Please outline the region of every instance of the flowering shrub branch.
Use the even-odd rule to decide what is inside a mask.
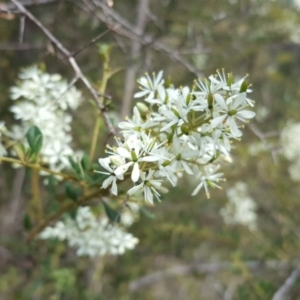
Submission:
[[[219,71],[207,79],[195,81],[192,88],[186,87],[175,88],[171,82],[164,80],[162,71],[152,77],[147,74],[139,79],[140,91],[135,94],[135,98],[143,98],[144,102],[137,102],[133,109],[133,116],[117,124],[121,131],[121,138],[115,138],[115,144],[107,147],[107,157],[99,158],[99,164],[93,163],[98,143],[102,115],[97,111],[89,156],[72,148],[71,122],[73,117],[69,112],[76,109],[82,101],[82,93],[76,89],[74,80],[69,84],[57,74],[48,74],[36,66],[21,71],[17,85],[11,88],[11,98],[14,103],[10,109],[18,123],[7,129],[4,123],[0,124],[0,138],[4,141],[0,145],[0,161],[30,168],[32,193],[28,214],[29,227],[28,240],[36,238],[66,240],[70,246],[76,247],[78,255],[96,256],[110,254],[114,255],[123,254],[125,250],[134,248],[139,240],[124,230],[137,219],[140,212],[148,213],[144,206],[160,202],[162,193],[167,193],[170,186],[176,186],[184,174],[191,176],[196,180],[192,196],[196,195],[203,189],[209,198],[209,188],[220,188],[219,182],[223,180],[223,174],[219,170],[223,158],[229,155],[232,141],[241,139],[243,124],[256,115],[250,109],[255,103],[247,96],[251,92],[246,77],[235,82],[232,74],[226,75],[224,71]],[[48,186],[65,185],[64,201],[53,215],[47,216],[39,184],[41,175]],[[109,59],[111,47],[103,45],[98,49],[103,62],[103,74],[98,92],[104,96],[108,80],[117,71],[110,68]],[[92,199],[97,199],[98,209],[83,207]],[[48,226],[60,217],[64,218],[53,226]],[[115,210],[116,204],[120,204],[122,208]],[[103,104],[103,99],[101,95],[99,101]]]
[[[161,184],[168,182],[173,186],[177,185],[178,179],[184,173],[196,177],[198,181],[197,185],[192,193],[193,197],[203,188],[209,198],[209,188],[220,188],[219,181],[223,179],[223,173],[219,173],[219,164],[221,156],[228,156],[231,149],[231,141],[242,136],[242,124],[254,117],[255,113],[246,108],[253,107],[254,103],[247,95],[251,92],[246,76],[235,83],[232,74],[226,75],[224,71],[218,71],[216,76],[211,76],[203,81],[197,80],[192,88],[187,87],[175,88],[171,83],[165,83],[162,71],[152,77],[147,74],[138,81],[141,91],[135,94],[135,98],[144,98],[145,103],[138,102],[133,110],[133,117],[124,122],[119,123],[119,127],[122,131],[123,139],[116,139],[117,146],[108,147],[108,157],[99,159],[100,164],[104,170],[98,173],[108,175],[101,188],[110,188],[112,195],[118,195],[118,187],[124,179],[130,178],[133,185],[127,192],[129,196],[142,192],[146,202],[153,204],[154,200],[160,201],[160,195],[168,190]]]

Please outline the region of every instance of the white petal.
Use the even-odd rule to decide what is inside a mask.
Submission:
[[[113,172],[117,175],[115,176],[119,176],[125,173],[128,169],[133,163],[134,162],[129,162],[116,168],[115,172]]]
[[[200,183],[195,189],[191,195],[194,196],[199,192],[203,185],[203,181],[200,182]]]
[[[110,176],[106,179],[105,180],[102,184],[102,188],[106,189],[111,183],[114,179],[116,177],[112,176]]]
[[[112,183],[112,185],[111,190],[112,194],[117,195],[118,193],[117,185],[116,182],[116,178],[115,178]]]
[[[133,182],[137,182],[139,178],[140,174],[139,165],[136,161],[136,163],[134,163],[133,172],[132,170],[131,178]]]
[[[140,191],[143,185],[143,183],[142,183],[138,185],[133,187],[127,191],[128,196],[129,195],[132,195],[139,191],[139,189]]]
[[[238,112],[236,115],[237,119],[238,118],[240,117],[244,119],[248,119],[253,118],[256,114],[254,112],[246,110],[245,110]]]
[[[140,157],[139,161],[154,162],[160,160],[160,158],[156,156],[146,156],[141,158]]]
[[[134,94],[134,98],[139,98],[144,96],[148,94],[150,92],[143,90],[145,91],[141,91]]]
[[[227,115],[221,115],[223,116],[219,116],[215,118],[212,120],[211,121],[211,127],[214,128],[216,127],[226,119]]]
[[[226,111],[228,110],[228,108],[223,97],[219,94],[215,94],[214,97],[214,98],[219,105]]]

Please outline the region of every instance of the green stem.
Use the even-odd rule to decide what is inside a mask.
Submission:
[[[103,190],[97,189],[97,190],[81,198],[75,202],[71,202],[61,207],[60,210],[53,214],[48,217],[42,222],[36,228],[31,231],[27,237],[27,240],[30,241],[34,239],[37,235],[53,221],[57,219],[65,213],[83,204],[92,199],[100,194],[106,192]]]
[[[94,127],[93,134],[90,151],[90,160],[93,161],[96,150],[99,134],[102,122],[101,123],[102,119],[101,114],[97,113],[97,116]],[[109,64],[108,60],[105,60],[103,64],[103,71],[102,78],[100,86],[98,90],[100,95],[104,95],[106,90],[108,80],[112,75],[113,74],[110,70],[109,68]],[[104,100],[103,96],[98,98],[101,102],[103,105]]]
[[[101,126],[101,115],[98,114],[94,127],[92,140],[90,152],[90,160],[93,161],[96,150],[97,143]]]
[[[75,181],[80,181],[75,177],[59,172],[53,171],[47,168],[42,167],[38,164],[28,163],[27,162],[12,158],[6,157],[0,157],[0,162],[7,162],[16,164],[36,170],[43,171],[49,174],[62,177],[63,179]]]
[[[44,215],[43,208],[40,191],[39,172],[40,171],[36,169],[32,169],[31,178],[32,199],[31,201],[32,212],[35,220],[39,223],[41,223]]]

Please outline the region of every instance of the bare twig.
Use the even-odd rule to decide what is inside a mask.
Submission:
[[[36,170],[42,171],[55,176],[58,176],[66,180],[70,180],[78,182],[79,181],[76,177],[66,174],[59,172],[54,171],[43,167],[38,164],[30,163],[13,158],[7,157],[0,157],[0,163],[3,162],[7,162],[13,164],[21,165],[22,166]]]
[[[29,43],[16,44],[12,43],[8,44],[1,44],[0,42],[0,50],[5,51],[19,51],[36,50],[45,50],[46,48],[45,46],[41,45],[27,44]]]
[[[81,79],[84,84],[92,96],[97,106],[101,112],[105,123],[108,129],[110,135],[115,134],[115,130],[105,110],[105,106],[102,104],[96,91],[88,80],[82,72],[79,66],[69,50],[67,50],[57,38],[37,19],[17,0],[11,0],[21,12],[25,15],[34,23],[35,23],[48,38],[57,48],[60,52],[66,56],[75,73],[76,76]]]
[[[127,68],[126,72],[124,90],[124,94],[122,103],[121,118],[122,119],[127,115],[128,115],[130,110],[135,84],[136,75],[138,68],[136,61],[140,55],[141,48],[141,44],[137,41],[133,41],[131,47],[131,58],[130,64]],[[139,0],[138,4],[137,15],[136,31],[139,32],[139,36],[144,34],[145,27],[147,20],[147,15],[149,0]]]
[[[20,2],[20,4],[25,7],[36,6],[42,5],[49,4],[60,1],[61,0],[27,0]],[[0,12],[10,14],[23,14],[25,13],[21,10],[16,8],[14,4],[6,3],[8,4],[1,4],[0,8]]]
[[[177,276],[184,276],[192,274],[196,272],[201,274],[210,273],[215,273],[230,270],[234,264],[231,262],[217,262],[215,263],[207,263],[193,264],[175,267],[161,271],[159,271],[152,273],[130,282],[129,287],[130,290],[135,291],[139,290],[147,286],[152,285],[165,279],[170,277]],[[290,263],[283,261],[269,261],[265,262],[257,261],[249,261],[244,263],[248,269],[255,270],[259,270],[266,267],[273,269],[279,269],[286,268],[290,267]]]
[[[273,148],[269,143],[267,140],[268,136],[269,138],[270,136],[267,132],[266,134],[262,132],[253,124],[249,124],[249,126],[248,126],[253,133],[257,136],[270,152],[273,160],[276,165],[277,165],[278,162],[276,153],[275,153]],[[275,133],[271,133],[273,134]],[[272,136],[274,135],[270,135]]]
[[[17,169],[16,169],[14,178],[12,183],[11,190],[11,195],[8,208],[7,207],[7,212],[3,215],[2,224],[2,229],[3,233],[8,234],[6,235],[12,234],[13,231],[16,230],[16,221],[18,218],[18,216],[22,210],[21,208],[22,192],[22,188],[25,177],[25,168],[19,168]]]
[[[160,42],[155,40],[152,36],[144,34],[145,35],[140,35],[135,26],[131,24],[119,14],[114,10],[101,1],[92,0],[93,5],[89,0],[82,0],[86,5],[89,9],[90,12],[94,14],[97,18],[103,22],[110,28],[118,34],[126,37],[134,41],[137,41],[145,46],[149,46],[156,50],[164,53],[168,55],[171,59],[180,63],[191,72],[198,76],[202,76],[202,73],[193,65],[183,58],[177,53],[172,49]],[[95,10],[95,6],[102,9],[103,13]],[[117,24],[121,25],[121,28],[113,29]]]
[[[20,22],[19,37],[19,43],[22,44],[24,39],[25,25],[26,18],[25,16],[21,16],[20,18]]]
[[[277,290],[272,299],[273,300],[286,300],[293,286],[300,275],[300,264],[298,264],[298,265],[296,268],[286,280],[282,286]]]
[[[76,51],[73,52],[72,55],[74,57],[84,50],[91,45],[97,41],[105,35],[111,30],[109,29],[104,32],[100,34],[94,38],[88,43],[84,46]]]
[[[61,100],[66,93],[71,87],[75,85],[75,84],[78,80],[79,79],[77,75],[75,75],[75,76],[71,81],[66,88],[61,94],[54,102],[49,108],[49,109],[51,108]]]
[[[60,210],[53,214],[47,218],[40,224],[28,234],[27,239],[27,241],[32,241],[42,230],[48,226],[51,222],[56,220],[64,214],[72,209],[84,204],[90,200],[94,198],[100,194],[103,193],[103,190],[97,190],[87,195],[82,197],[78,200],[75,202],[71,202],[61,207]]]

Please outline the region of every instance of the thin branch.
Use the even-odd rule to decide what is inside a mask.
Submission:
[[[277,165],[278,162],[276,152],[275,154],[274,150],[267,140],[267,138],[270,136],[267,132],[266,134],[262,132],[253,124],[249,124],[249,126],[248,126],[253,133],[257,136],[270,152],[273,160],[276,165]],[[273,136],[273,131],[271,136]]]
[[[1,44],[0,42],[0,50],[5,51],[19,51],[36,50],[45,50],[46,48],[47,47],[41,45],[27,44],[29,43],[15,44],[12,43],[8,44]]]
[[[155,41],[153,37],[145,34],[141,35],[134,26],[130,24],[130,23],[114,10],[102,2],[100,1],[92,0],[94,5],[91,5],[90,0],[82,0],[86,5],[89,9],[90,12],[94,14],[97,18],[103,22],[110,28],[118,34],[126,37],[134,41],[137,41],[145,46],[149,46],[156,50],[164,53],[168,55],[171,59],[180,63],[191,72],[195,74],[199,77],[202,76],[202,73],[190,63],[183,58],[171,48],[158,41]],[[95,10],[95,6],[101,8],[103,11],[103,13],[98,12],[100,11]],[[113,29],[117,24],[121,25],[121,27],[117,29]]]
[[[51,222],[56,220],[64,214],[72,209],[84,204],[90,200],[94,198],[100,194],[104,191],[99,189],[91,193],[86,196],[81,197],[80,199],[75,202],[71,202],[67,204],[60,208],[61,209],[47,218],[38,226],[29,233],[27,237],[27,241],[31,241],[44,229],[48,226]]]
[[[179,266],[164,270],[155,272],[144,276],[138,279],[131,281],[128,288],[132,291],[136,291],[141,289],[147,286],[152,285],[165,279],[170,277],[177,276],[186,276],[195,273],[205,274],[208,273],[215,273],[229,270],[235,265],[231,262],[217,262],[213,263],[206,263],[194,264]],[[255,270],[259,270],[265,267],[273,269],[279,269],[286,268],[290,267],[290,263],[283,261],[269,261],[265,262],[257,261],[248,261],[244,263],[248,269]]]
[[[35,23],[48,38],[57,48],[60,52],[66,56],[75,73],[76,76],[81,79],[84,84],[92,96],[97,106],[101,112],[105,123],[108,129],[110,135],[115,135],[115,130],[112,124],[106,111],[105,106],[101,102],[96,91],[88,80],[82,72],[79,66],[69,50],[67,50],[57,38],[37,19],[17,0],[11,0],[23,14],[27,16],[33,23]]]
[[[112,30],[110,29],[109,29],[104,32],[100,34],[94,38],[88,43],[84,46],[76,51],[72,53],[73,58],[74,57],[84,50],[97,41],[109,32]]]
[[[137,41],[133,41],[131,47],[131,60],[130,64],[127,68],[126,72],[124,90],[124,94],[122,103],[121,118],[122,119],[129,114],[131,106],[132,98],[135,86],[136,75],[138,68],[136,60],[139,58],[141,50],[141,44]],[[145,34],[144,33],[147,20],[147,13],[149,4],[149,0],[139,0],[137,11],[137,16],[136,31],[141,35]]]
[[[20,4],[25,7],[36,6],[54,3],[59,1],[61,0],[27,0],[20,2]],[[21,9],[17,10],[14,4],[6,3],[8,4],[1,4],[0,8],[0,12],[10,14],[24,14],[24,13]]]
[[[300,275],[300,265],[299,263],[297,267],[286,280],[284,283],[277,291],[274,295],[272,299],[273,300],[286,300],[288,296],[296,281]]]
[[[26,18],[25,16],[21,16],[20,19],[19,37],[19,43],[22,44],[24,39],[25,25]]]
[[[58,103],[63,97],[70,88],[75,85],[75,84],[78,80],[79,79],[78,76],[75,75],[75,76],[71,81],[66,88],[61,94],[54,102],[49,108],[49,109]]]
[[[17,159],[6,157],[0,157],[0,162],[8,162],[10,163],[19,165],[33,169],[45,172],[52,175],[62,177],[63,179],[70,180],[78,182],[79,181],[76,177],[66,174],[54,171],[43,167],[37,164],[29,163]]]

